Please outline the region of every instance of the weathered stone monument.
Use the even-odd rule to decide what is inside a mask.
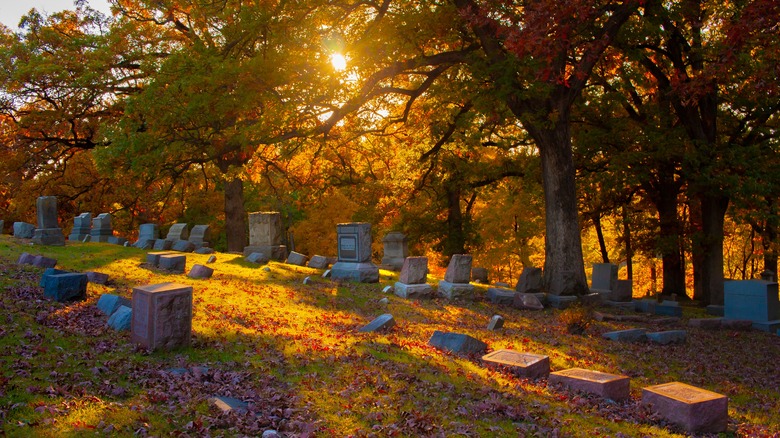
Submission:
[[[160,349],[170,349],[190,345],[192,321],[192,287],[173,283],[152,284],[134,288],[132,296],[132,307],[131,340],[151,350]]]
[[[593,293],[599,293],[602,297],[603,300],[609,300],[612,292],[616,286],[618,275],[618,266],[610,263],[598,263],[593,265],[592,276],[590,291]]]
[[[471,277],[472,281],[482,284],[489,284],[489,276],[488,269],[483,267],[473,267],[471,271]]]
[[[471,273],[472,256],[464,254],[454,254],[451,259],[445,274],[444,280],[440,281],[438,289],[441,295],[449,299],[458,299],[473,300],[474,296],[474,286],[469,284]]]
[[[383,314],[376,318],[365,326],[358,330],[360,332],[374,332],[383,330],[387,330],[395,325],[395,320],[391,314],[387,313],[388,314]]]
[[[287,265],[288,264],[299,266],[305,266],[308,259],[308,257],[303,254],[293,251],[291,251],[286,261]]]
[[[44,288],[44,296],[55,300],[59,302],[63,302],[83,300],[86,298],[86,293],[88,280],[86,274],[65,271],[52,268],[47,268],[42,277],[40,285]]]
[[[108,242],[111,237],[113,237],[113,231],[111,221],[111,215],[107,213],[103,213],[92,219],[92,228],[90,232],[90,242]]]
[[[438,349],[449,351],[458,354],[465,354],[467,355],[484,353],[487,348],[487,344],[477,339],[465,334],[450,332],[442,332],[436,329],[427,344]]]
[[[749,320],[753,322],[753,328],[773,333],[780,329],[780,300],[778,296],[778,283],[761,280],[736,280],[724,282],[724,318],[732,320]]]
[[[371,262],[371,225],[367,223],[346,223],[337,225],[338,253],[338,262],[331,267],[331,278],[335,280],[342,279],[366,283],[375,283],[379,281],[379,268]]]
[[[535,267],[525,267],[523,270],[514,291],[522,293],[542,293],[542,269]]]
[[[141,224],[139,228],[139,234],[138,239],[133,246],[137,248],[148,250],[153,248],[157,239],[159,239],[159,229],[157,224],[147,223],[145,224]]]
[[[14,222],[13,227],[13,233],[14,237],[18,238],[22,238],[29,239],[33,237],[35,229],[35,225],[24,222]]]
[[[489,365],[500,368],[505,368],[517,376],[532,379],[543,378],[548,376],[550,371],[549,364],[549,357],[547,356],[516,351],[508,349],[501,349],[488,354],[482,357],[482,361]]]
[[[383,239],[384,251],[384,255],[382,259],[381,264],[391,270],[398,271],[402,268],[405,259],[408,255],[408,249],[407,238],[402,232],[394,231],[387,234]]]
[[[268,259],[283,261],[287,259],[287,247],[282,245],[283,237],[283,231],[281,213],[277,212],[254,212],[248,214],[249,230],[249,246],[244,248],[244,256],[246,257],[253,253],[261,253]]]
[[[718,433],[726,431],[728,424],[728,398],[723,395],[679,382],[673,382],[642,388],[642,405],[647,406],[667,420],[678,425],[690,433]]]
[[[572,390],[581,391],[598,395],[616,401],[623,400],[629,398],[630,382],[629,376],[617,375],[596,371],[577,368],[569,369],[550,373],[547,383],[554,384],[559,384]]]
[[[54,246],[61,246],[65,245],[65,237],[61,229],[58,225],[57,200],[55,196],[42,196],[37,199],[37,212],[38,226],[33,233],[32,240],[34,244]]]
[[[407,257],[404,261],[399,277],[399,281],[394,284],[394,294],[403,298],[429,298],[433,297],[433,290],[431,286],[426,283],[428,270],[428,261],[427,257]]]
[[[82,242],[84,238],[90,235],[92,223],[92,217],[91,213],[85,212],[87,213],[82,213],[74,218],[74,226],[71,231],[71,233],[68,237],[68,240],[72,242]]]
[[[189,234],[188,227],[188,223],[176,223],[171,226],[165,239],[166,240],[171,242],[175,242],[181,240],[187,240]]]
[[[196,249],[203,247],[208,247],[211,245],[210,240],[211,240],[210,229],[210,225],[195,225],[192,229],[189,236],[189,241],[193,243]]]
[[[326,257],[319,255],[312,256],[307,265],[308,267],[318,269],[327,269],[329,265],[328,259]]]

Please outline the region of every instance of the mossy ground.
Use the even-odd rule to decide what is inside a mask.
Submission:
[[[609,342],[600,337],[602,332],[639,326],[661,330],[668,327],[652,323],[591,322],[583,335],[570,334],[559,310],[523,311],[494,305],[485,299],[485,287],[478,287],[475,302],[411,301],[380,292],[395,281],[396,274],[382,270],[380,284],[335,283],[320,277],[321,271],[271,262],[268,272],[236,255],[218,253],[211,280],[197,280],[144,267],[145,251],[106,244],[70,244],[64,248],[32,246],[8,236],[0,236],[0,429],[7,436],[151,435],[156,436],[256,436],[267,428],[295,436],[678,436],[683,433],[639,405],[641,387],[678,380],[729,396],[729,435],[770,436],[780,433],[779,336],[753,331],[703,330],[685,327],[688,318],[702,316],[701,309],[685,308],[683,320],[674,327],[688,330],[687,344],[666,346]],[[127,332],[118,333],[104,326],[106,319],[94,306],[103,292],[131,297],[134,286],[172,281],[194,286],[193,345],[179,350],[150,352],[133,345]],[[434,330],[462,332],[486,342],[491,350],[506,348],[548,355],[552,370],[581,367],[631,376],[631,400],[618,403],[547,386],[545,380],[530,381],[484,367],[477,358],[454,356],[429,347],[426,342]],[[108,286],[89,284],[87,301],[62,305],[45,299],[37,285],[42,269],[14,264],[23,251],[57,258],[59,269],[105,272],[112,278]],[[249,412],[224,414],[209,405],[208,398],[219,394],[249,401]],[[358,329],[382,313],[392,313],[398,325],[386,333],[357,333]],[[506,318],[505,328],[494,332],[485,330],[491,316],[498,313]],[[187,254],[187,268],[207,261],[208,255]],[[312,276],[312,284],[302,285],[305,276]]]

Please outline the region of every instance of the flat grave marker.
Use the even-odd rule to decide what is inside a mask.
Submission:
[[[627,399],[629,397],[630,381],[629,377],[590,370],[578,368],[569,369],[550,373],[548,382],[552,384],[559,384],[571,389],[585,392],[601,396],[616,401]]]
[[[680,426],[689,432],[694,433],[702,432],[715,433],[725,432],[728,424],[728,398],[720,394],[680,382],[673,382],[642,388],[642,405],[649,405],[656,412],[667,420]]]
[[[516,351],[509,349],[502,349],[490,353],[482,357],[482,360],[493,366],[505,367],[518,376],[533,379],[547,377],[549,373],[549,357],[544,355]]]

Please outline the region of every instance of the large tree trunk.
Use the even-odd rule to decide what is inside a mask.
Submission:
[[[536,129],[532,127],[529,131],[538,145],[541,156],[546,219],[544,281],[547,293],[557,295],[580,295],[589,292],[585,275],[576,197],[575,176],[571,145],[570,126],[566,115],[562,114],[553,129]]]
[[[723,194],[704,194],[699,195],[701,205],[703,237],[701,241],[703,259],[701,276],[702,284],[702,294],[705,303],[709,304],[722,305],[724,301],[723,248],[725,214],[729,203],[729,198]]]
[[[627,279],[630,280],[633,278],[633,251],[631,229],[630,224],[630,220],[628,214],[628,208],[624,205],[622,208],[622,215],[624,230],[624,236],[626,259],[627,275]]]
[[[658,194],[656,207],[659,215],[660,235],[658,241],[658,247],[662,256],[662,294],[672,294],[685,295],[685,280],[684,263],[681,246],[681,228],[678,214],[677,191],[660,190]]]
[[[247,243],[247,235],[246,214],[244,206],[243,185],[243,181],[237,177],[226,183],[225,188],[225,214],[227,245],[229,252],[242,252]]]
[[[443,253],[448,258],[454,254],[464,254],[466,240],[464,226],[464,220],[460,205],[461,195],[461,190],[453,185],[446,185],[448,207],[447,228],[444,238]]]

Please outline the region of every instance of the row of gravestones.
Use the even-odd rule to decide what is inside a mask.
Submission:
[[[134,247],[147,250],[152,248],[156,251],[163,251],[172,250],[182,252],[194,252],[202,254],[209,254],[215,252],[210,247],[210,225],[194,225],[190,231],[188,223],[176,223],[171,226],[165,239],[159,239],[159,227],[155,224],[142,224],[139,228],[139,238],[133,245]]]

